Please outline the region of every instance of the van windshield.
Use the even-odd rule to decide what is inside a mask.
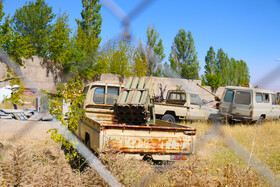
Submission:
[[[236,104],[240,104],[249,105],[251,102],[251,96],[250,92],[238,91],[237,90],[235,98],[235,102]]]
[[[232,102],[233,100],[234,92],[231,90],[227,90],[225,95],[224,98],[224,102]]]

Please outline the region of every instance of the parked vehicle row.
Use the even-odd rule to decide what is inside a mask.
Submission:
[[[220,102],[219,110],[205,106],[198,94],[186,92],[182,90],[169,90],[165,100],[159,103],[154,103],[153,101],[151,81],[148,77],[142,78],[129,79],[129,86],[120,84],[116,84],[103,82],[94,82],[86,86],[84,90],[86,97],[83,106],[86,112],[79,124],[79,127],[76,133],[80,140],[86,144],[91,149],[96,152],[106,152],[113,148],[129,156],[132,156],[140,159],[146,156],[152,157],[155,160],[175,160],[186,159],[186,155],[191,154],[194,150],[194,144],[196,132],[195,128],[185,126],[174,123],[183,120],[208,120],[216,115],[222,115],[230,121],[247,122],[261,121],[265,119],[279,119],[280,115],[280,107],[277,102],[277,95],[270,91],[261,89],[230,86],[226,87]]]

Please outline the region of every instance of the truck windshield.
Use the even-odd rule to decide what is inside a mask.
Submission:
[[[249,105],[251,102],[251,96],[250,92],[238,91],[236,93],[235,102],[236,104],[240,104]]]
[[[224,98],[224,102],[232,102],[233,100],[234,92],[231,90],[227,90],[225,95]]]
[[[111,87],[109,86],[107,90],[107,99],[106,104],[111,105],[115,104],[114,103],[114,99],[115,101],[118,97],[119,93],[119,88],[117,87]]]
[[[104,100],[105,88],[104,86],[97,86],[99,87],[95,87],[94,95],[93,98],[93,102],[97,104],[104,104]]]

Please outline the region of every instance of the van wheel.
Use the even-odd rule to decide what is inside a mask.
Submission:
[[[176,121],[174,116],[170,114],[165,114],[161,119],[161,120],[172,123],[175,123]]]

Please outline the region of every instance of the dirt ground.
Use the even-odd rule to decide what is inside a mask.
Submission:
[[[54,128],[58,127],[59,123],[58,122],[44,121],[38,121],[16,120],[7,120],[1,119],[0,122],[0,142],[5,148],[10,147],[15,147],[21,145],[22,145],[27,148],[31,148],[31,146],[33,150],[35,146],[38,148],[45,146],[51,147],[55,145],[55,144],[50,138],[50,133],[47,133],[48,130]]]

